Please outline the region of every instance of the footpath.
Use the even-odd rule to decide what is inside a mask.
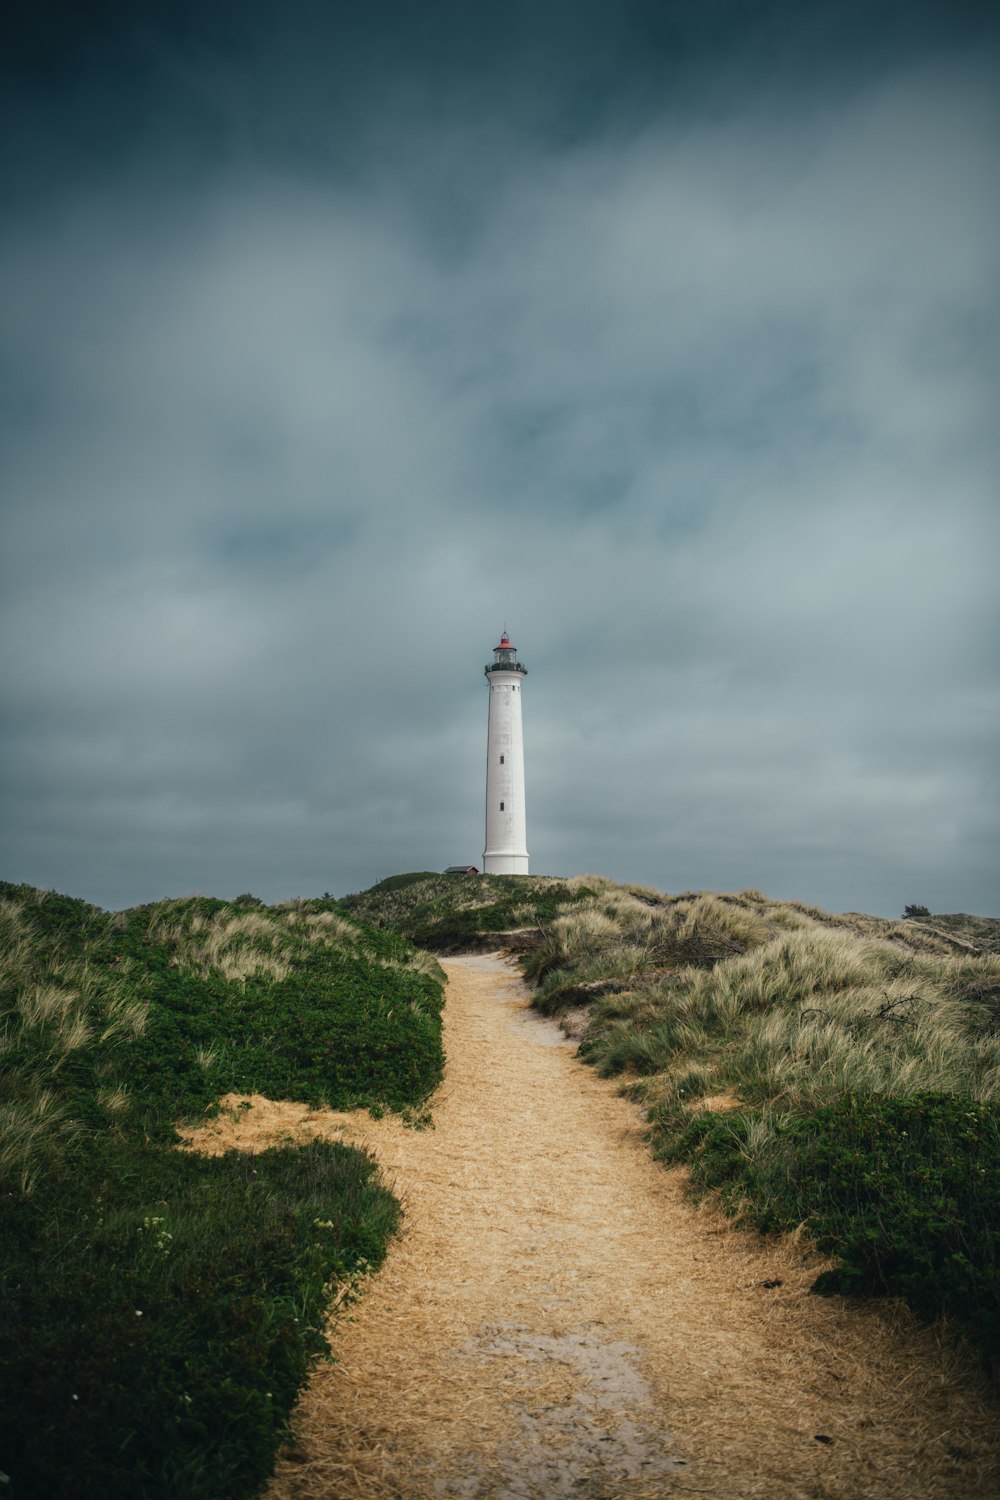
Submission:
[[[695,1495],[722,1500],[927,1500],[1000,1495],[1000,1447],[996,1399],[932,1330],[918,1328],[905,1312],[808,1295],[817,1270],[794,1244],[767,1242],[689,1203],[680,1171],[662,1169],[649,1156],[638,1111],[578,1060],[555,1026],[532,1015],[517,971],[495,955],[447,958],[446,1080],[432,1101],[432,1128],[261,1100],[198,1131],[199,1149],[250,1148],[323,1135],[371,1148],[405,1207],[405,1226],[380,1273],[338,1311],[332,1339],[336,1362],[318,1367],[296,1418],[296,1437],[266,1495],[272,1500],[645,1500]]]

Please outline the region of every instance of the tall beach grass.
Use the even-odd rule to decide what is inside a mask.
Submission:
[[[1000,922],[953,918],[892,922],[853,912],[840,917],[800,903],[770,901],[759,892],[666,894],[590,882],[590,896],[546,925],[522,961],[538,1007],[552,1014],[567,1006],[590,1006],[580,1054],[606,1076],[616,1076],[648,1108],[653,1149],[665,1161],[686,1163],[695,1192],[716,1190],[732,1213],[765,1229],[805,1228],[839,1263],[818,1287],[904,1295],[921,1313],[964,1319],[991,1362],[1000,1361],[1000,955],[995,951]]]

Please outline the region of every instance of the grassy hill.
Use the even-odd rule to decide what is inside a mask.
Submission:
[[[343,911],[377,928],[395,931],[420,947],[438,953],[469,951],[488,951],[500,945],[515,949],[526,948],[541,926],[550,922],[567,906],[587,899],[592,893],[584,883],[552,877],[488,875],[443,875],[430,872],[417,872],[389,877],[364,892],[344,897],[339,904]]]
[[[222,1094],[254,1092],[345,1108],[418,1110],[441,1077],[441,974],[436,963],[393,933],[367,928],[324,899],[267,908],[249,898],[233,903],[197,897],[108,914],[66,896],[6,884],[0,887],[0,1047],[4,1053],[0,1089],[0,1345],[4,1488],[14,1497],[132,1500],[147,1496],[216,1500],[252,1493],[266,1478],[310,1363],[325,1349],[325,1311],[337,1286],[381,1260],[399,1211],[364,1154],[332,1143],[208,1160],[175,1149],[177,1123],[203,1119]]]
[[[970,1328],[991,1363],[1000,1356],[1000,920],[950,914],[895,921],[766,899],[760,892],[667,894],[594,876],[538,883],[506,877],[409,877],[379,885],[347,905],[434,945],[482,947],[509,925],[538,1009],[562,1017],[581,1042],[581,1056],[647,1106],[652,1148],[663,1161],[686,1163],[694,1192],[717,1191],[728,1211],[766,1231],[804,1230],[837,1264],[817,1282],[816,1290],[900,1295],[924,1316],[946,1315]]]
[[[945,1315],[971,1330],[990,1361],[1000,1356],[1000,920],[929,914],[898,922],[769,900],[758,892],[669,894],[599,878],[442,876],[424,872],[393,877],[356,896],[275,905],[194,897],[113,913],[24,886],[0,885],[0,1194],[0,1343],[4,1486],[12,1496],[58,1500],[225,1500],[254,1493],[265,1481],[311,1363],[324,1349],[325,1312],[336,1289],[381,1260],[399,1214],[365,1154],[330,1143],[205,1159],[177,1149],[176,1125],[203,1118],[229,1092],[419,1114],[442,1075],[441,970],[429,953],[507,947],[517,951],[540,1010],[560,1016],[581,1040],[581,1056],[647,1106],[652,1148],[665,1161],[687,1163],[694,1192],[715,1191],[732,1214],[769,1232],[802,1228],[835,1262],[816,1290],[901,1295],[925,1316]]]
[[[977,953],[1000,954],[1000,919],[980,917],[959,913],[955,914],[928,914],[927,917],[914,919],[913,926],[924,931],[928,936],[941,938],[950,946],[959,951],[964,948]]]

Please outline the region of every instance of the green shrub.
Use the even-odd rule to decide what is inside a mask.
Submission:
[[[172,1132],[174,1120],[204,1112],[214,1097],[233,1092],[254,1092],[347,1110],[367,1105],[396,1108],[422,1103],[442,1076],[441,986],[424,974],[386,966],[362,953],[332,951],[303,952],[286,978],[275,980],[262,976],[241,983],[201,979],[178,968],[163,973],[145,1034],[132,1049],[131,1075],[151,1132]]]
[[[323,1315],[336,1282],[381,1259],[398,1210],[363,1153],[329,1144],[207,1161],[176,1151],[176,1123],[201,1118],[223,1093],[257,1091],[314,1104],[403,1109],[422,1102],[442,1075],[441,987],[436,966],[393,932],[368,930],[327,899],[272,908],[194,897],[109,915],[68,897],[0,885],[0,1194],[0,1361],[4,1369],[0,1423],[11,1437],[0,1460],[16,1495],[48,1500],[88,1497],[227,1500],[256,1490],[269,1472],[294,1399],[323,1344]]]
[[[1000,1107],[949,1095],[924,1095],[913,1098],[847,1097],[819,1112],[801,1128],[803,1157],[809,1177],[815,1181],[815,1206],[811,1214],[819,1245],[837,1253],[841,1265],[822,1279],[824,1288],[901,1294],[921,1315],[945,1313],[977,1324],[994,1358],[1000,1359]]]
[[[380,1260],[398,1214],[393,1198],[376,1183],[373,1163],[356,1151],[323,1142],[251,1156],[234,1152],[217,1159],[106,1143],[85,1154],[72,1177],[50,1179],[46,1199],[20,1198],[6,1209],[0,1233],[4,1272],[0,1308],[0,1360],[5,1371],[4,1462],[15,1495],[50,1500],[125,1500],[148,1496],[211,1500],[251,1493],[266,1478],[309,1364],[326,1347],[323,1326],[330,1280]]]
[[[899,1296],[923,1317],[945,1316],[967,1327],[991,1363],[1000,1366],[1000,1107],[953,1095],[925,1094],[906,1098],[849,1095],[807,1114],[743,1111],[720,1114],[701,1112],[684,1118],[672,1105],[653,1112],[658,1153],[664,1161],[688,1160],[696,1189],[720,1189],[725,1206],[763,1231],[790,1230],[803,1223],[819,1249],[837,1258],[836,1267],[817,1278],[816,1291]]]

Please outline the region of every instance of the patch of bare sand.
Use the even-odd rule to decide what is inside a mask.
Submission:
[[[649,1156],[636,1111],[562,1046],[540,1044],[518,975],[494,957],[447,958],[446,1079],[434,1101],[433,1130],[257,1099],[197,1132],[198,1148],[220,1150],[331,1135],[373,1149],[405,1207],[405,1230],[360,1302],[334,1328],[336,1362],[318,1368],[296,1416],[297,1446],[282,1459],[268,1500],[535,1500],[646,1500],[675,1495],[833,1500],[996,1496],[1000,1491],[1000,1446],[991,1394],[933,1330],[918,1329],[905,1313],[807,1296],[817,1266],[804,1266],[798,1248],[741,1233],[684,1198],[682,1173],[660,1169]]]

